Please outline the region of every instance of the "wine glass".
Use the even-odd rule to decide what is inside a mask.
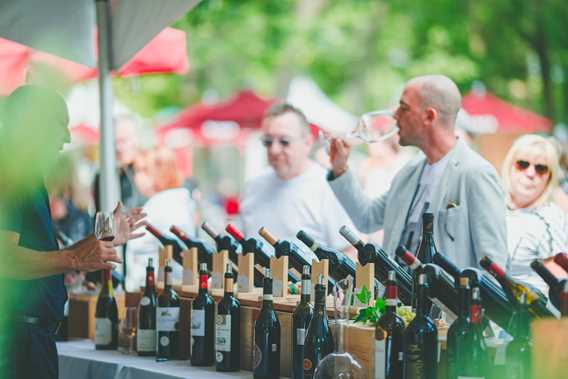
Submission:
[[[95,220],[95,236],[98,240],[109,241],[114,240],[116,231],[115,226],[114,214],[111,212],[97,212]]]
[[[339,138],[345,140],[351,145],[355,145],[363,143],[372,144],[387,140],[395,135],[399,130],[397,123],[391,110],[375,110],[362,115],[357,124],[353,129],[347,132],[337,133],[331,133],[320,130],[319,135],[328,145],[331,138]]]
[[[315,379],[367,379],[367,372],[362,365],[350,354],[344,351],[343,340],[343,336],[345,325],[349,320],[351,313],[355,311],[354,304],[355,297],[354,290],[354,280],[352,276],[351,276],[337,282],[333,289],[334,303],[334,331],[336,336],[335,340],[336,342],[335,351],[321,360],[316,368],[314,375]]]

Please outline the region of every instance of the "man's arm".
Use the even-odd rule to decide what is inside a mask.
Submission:
[[[350,151],[349,145],[344,141],[337,139],[333,139],[331,144],[329,153],[332,169],[328,176],[328,181],[335,195],[358,230],[364,233],[369,233],[374,232],[383,228],[384,216],[388,192],[380,197],[375,199],[371,199],[366,195],[358,184],[352,172],[348,168],[347,163]]]
[[[507,243],[506,215],[505,196],[494,170],[485,169],[481,171],[469,173],[467,180],[468,211],[469,215],[470,231],[477,262],[482,256],[487,255],[502,267],[506,267],[508,254]]]
[[[113,247],[113,242],[99,241],[92,235],[80,241],[71,247],[61,251],[40,252],[19,246],[19,234],[11,231],[0,231],[0,249],[2,253],[2,265],[0,265],[0,276],[20,280],[36,279],[62,273],[69,270],[92,271],[104,269],[113,269],[113,265],[107,262],[121,262]]]

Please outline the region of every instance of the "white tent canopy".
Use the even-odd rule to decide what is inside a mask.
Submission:
[[[101,175],[100,187],[102,211],[111,211],[120,197],[116,169],[114,128],[112,124],[112,97],[109,72],[125,63],[139,50],[164,28],[195,6],[200,0],[10,0],[3,0],[0,4],[0,37],[12,40],[36,49],[51,53],[88,66],[95,66],[96,56],[95,31],[98,30],[98,61],[101,125]]]

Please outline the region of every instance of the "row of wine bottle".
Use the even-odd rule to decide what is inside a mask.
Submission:
[[[233,292],[233,273],[229,263],[224,274],[224,295],[215,308],[215,304],[208,291],[208,281],[209,275],[206,263],[201,263],[199,274],[199,291],[191,306],[191,339],[190,348],[191,364],[195,366],[215,366],[218,371],[237,371],[240,366],[240,305]],[[139,304],[138,323],[136,341],[137,353],[142,356],[156,356],[156,361],[164,361],[179,357],[180,310],[181,306],[180,300],[171,283],[172,270],[168,259],[164,268],[165,284],[163,291],[157,297],[153,263],[150,257],[146,271],[146,280],[144,292]],[[109,278],[98,296],[96,311],[96,349],[116,349],[118,342],[118,311]],[[105,271],[105,279],[110,275]]]

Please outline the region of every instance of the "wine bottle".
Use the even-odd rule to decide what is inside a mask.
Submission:
[[[416,316],[409,324],[405,331],[403,345],[404,357],[403,370],[405,379],[437,379],[438,354],[438,335],[436,327],[428,315],[428,311],[425,300],[427,300],[428,292],[428,282],[426,274],[422,273],[418,275],[417,299]]]
[[[191,318],[191,337],[192,341],[191,352],[191,366],[210,366],[214,364],[215,360],[215,304],[208,292],[208,272],[206,263],[200,264],[199,279],[199,291],[197,297],[192,301]]]
[[[276,258],[279,258],[283,256],[289,256],[289,265],[300,274],[303,270],[303,266],[307,265],[311,267],[311,260],[305,257],[309,256],[301,250],[297,245],[290,241],[284,240],[278,240],[263,227],[259,229],[259,233],[274,249]],[[328,291],[329,293],[334,286],[336,281],[332,278],[328,278]]]
[[[417,250],[416,257],[424,264],[433,263],[433,258],[437,251],[434,240],[433,235],[433,231],[434,217],[432,213],[428,212],[424,212],[422,216],[422,234],[419,246]]]
[[[198,263],[207,263],[208,267],[212,265],[212,257],[214,253],[214,249],[206,243],[200,240],[190,237],[180,229],[173,224],[170,228],[170,232],[172,233],[185,244],[187,249],[196,248],[198,252]]]
[[[96,350],[115,350],[118,346],[118,309],[115,297],[114,296],[111,277],[111,270],[102,270],[102,287],[99,293],[97,300],[95,318],[95,344]]]
[[[329,354],[333,352],[334,346],[333,339],[327,318],[326,305],[326,290],[323,275],[320,275],[317,283],[315,287],[315,304],[313,316],[309,323],[308,329],[306,335],[304,349],[304,359],[303,363],[304,369],[304,379],[310,379],[314,378],[315,370],[321,360]]]
[[[464,360],[469,359],[467,348],[466,336],[470,326],[470,302],[471,294],[468,277],[459,277],[458,301],[459,301],[458,317],[449,327],[447,335],[447,351],[449,375],[449,379],[457,379],[460,373],[460,368],[464,365]]]
[[[280,377],[280,324],[273,306],[272,281],[272,274],[270,268],[265,268],[264,278],[263,301],[259,315],[254,324],[254,335],[253,364],[253,377],[256,379],[270,379]]]
[[[480,265],[492,275],[501,285],[511,302],[519,302],[521,294],[525,294],[527,305],[528,303],[531,314],[538,317],[551,317],[555,315],[547,306],[547,301],[546,297],[536,290],[529,288],[526,284],[522,284],[511,277],[498,265],[489,257],[486,256],[480,259]]]
[[[371,244],[364,244],[362,240],[348,227],[344,225],[340,229],[340,233],[351,245],[355,247],[358,253],[358,259],[361,264],[375,263],[375,278],[385,286],[388,279],[388,271],[395,271],[399,290],[400,300],[407,305],[411,303],[412,295],[412,278],[410,274],[391,258],[382,249]]]
[[[157,352],[157,361],[165,361],[176,358],[178,354],[179,324],[180,302],[177,294],[172,287],[172,270],[169,259],[167,259],[164,267],[165,285],[164,289],[158,297],[157,320],[156,326],[158,343]]]
[[[555,307],[560,308],[560,294],[563,290],[565,284],[568,280],[560,280],[546,268],[543,261],[539,259],[536,259],[531,262],[531,267],[544,281],[548,285],[549,289],[548,293],[550,301]]]
[[[254,261],[255,265],[259,265],[264,268],[266,267],[270,268],[270,257],[264,250],[264,245],[262,241],[256,238],[245,238],[243,234],[235,227],[231,224],[227,224],[226,230],[231,236],[241,244],[243,253],[250,253],[254,254]],[[261,272],[255,269],[255,278],[254,280],[255,286],[262,286],[264,278]],[[297,283],[300,279],[289,271],[288,278],[292,283]]]
[[[529,304],[527,304],[527,292],[520,292],[518,300],[518,304],[515,311],[512,316],[508,330],[514,339],[507,345],[506,354],[507,370],[506,377],[509,379],[525,379],[531,377],[532,347],[532,341],[530,331],[530,325]]]
[[[459,283],[459,276],[467,274],[470,280],[470,285],[479,287],[481,292],[481,296],[484,308],[489,318],[505,329],[507,328],[513,309],[512,305],[502,288],[485,274],[481,274],[478,270],[469,268],[461,270],[456,266],[445,256],[440,253],[434,254],[434,262],[454,278],[455,283]]]
[[[156,353],[156,323],[157,301],[155,286],[155,280],[153,263],[153,259],[149,257],[146,272],[146,276],[144,294],[139,303],[138,316],[137,336],[136,336],[138,356],[154,356]]]
[[[163,247],[168,246],[172,246],[173,254],[173,259],[178,263],[182,265],[183,263],[181,253],[183,249],[179,242],[174,239],[164,236],[160,231],[150,224],[146,224],[145,228],[151,234],[161,243]]]
[[[240,366],[240,303],[235,297],[233,291],[234,280],[231,265],[227,263],[224,278],[224,295],[217,306],[216,329],[215,328],[216,371],[238,371]]]
[[[329,259],[329,265],[330,275],[337,281],[343,279],[349,275],[355,277],[356,268],[354,263],[351,259],[341,252],[330,248],[323,247],[314,240],[309,234],[302,230],[297,233],[296,237],[312,250],[319,260],[325,259]]]
[[[303,366],[305,338],[309,323],[313,315],[313,308],[310,302],[311,288],[310,266],[304,265],[302,276],[301,297],[300,302],[296,308],[292,317],[293,321],[292,326],[292,378],[297,379],[302,379],[304,376]]]
[[[554,262],[563,268],[566,273],[568,273],[568,254],[566,253],[557,253],[554,258]]]
[[[397,379],[402,377],[403,371],[403,340],[405,324],[402,318],[395,313],[398,305],[398,289],[396,281],[396,272],[392,269],[388,274],[388,278],[385,290],[385,312],[378,321],[375,331],[375,379]]]
[[[238,264],[238,254],[242,251],[239,243],[229,235],[223,235],[215,231],[207,222],[203,222],[201,226],[204,231],[216,242],[217,253],[224,250],[228,251],[229,257],[234,264]]]
[[[415,289],[417,285],[418,274],[423,272],[427,273],[431,283],[429,293],[431,301],[439,308],[445,312],[450,319],[455,319],[458,311],[457,293],[452,278],[447,275],[441,268],[434,264],[423,264],[418,258],[414,256],[407,250],[403,246],[399,246],[396,251],[396,255],[411,268],[414,273],[415,283]],[[431,308],[431,302],[425,299],[425,306]],[[413,304],[416,305],[417,297],[413,297]]]
[[[490,368],[490,360],[483,333],[484,328],[483,323],[483,311],[480,288],[474,286],[471,291],[470,322],[470,327],[466,334],[466,342],[468,346],[469,355],[469,359],[465,360],[463,368],[460,371],[458,378],[487,378]]]

